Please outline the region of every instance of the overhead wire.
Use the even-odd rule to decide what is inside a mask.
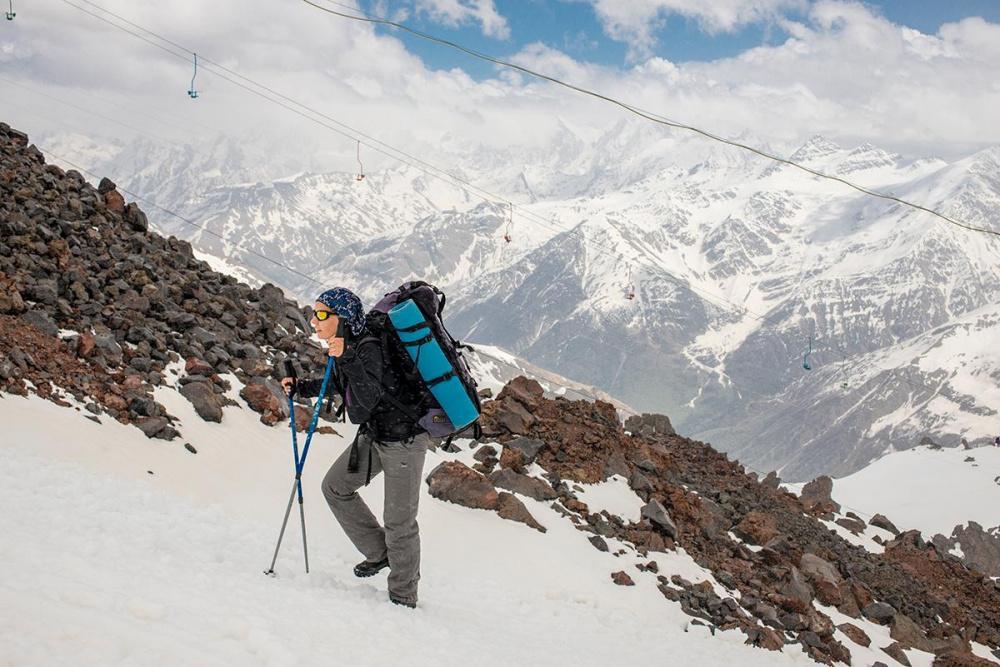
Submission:
[[[78,110],[140,134],[152,134],[151,132],[93,110],[82,106],[16,81],[11,80],[0,74],[0,80],[8,84],[28,91],[36,95],[52,100],[69,107]],[[182,145],[175,140],[156,134],[153,134],[157,139],[163,142],[178,147]]]
[[[225,244],[264,260],[308,281],[313,284],[322,285],[319,281],[278,260],[272,258],[260,252],[242,245],[187,217],[123,187],[118,185],[117,189],[136,200],[153,207],[171,216],[212,236],[217,238]],[[42,145],[36,143],[37,147],[45,153],[66,164],[71,166],[82,174],[86,174],[95,179],[101,179],[101,175],[97,174],[69,159],[54,152]]]
[[[340,135],[359,142],[387,156],[405,163],[434,177],[447,179],[470,194],[474,194],[488,203],[498,204],[503,198],[424,160],[375,138],[332,117],[252,79],[230,69],[202,55],[200,59],[203,69],[251,93],[280,106]],[[178,53],[139,34],[115,23],[68,0],[59,0],[64,3],[157,47],[174,56],[186,61],[188,52],[193,56],[194,51],[137,24],[89,0],[77,0],[96,8],[184,52]],[[522,207],[516,206],[521,214],[553,232],[564,233],[585,238],[576,228],[565,228]],[[709,299],[722,298],[694,286],[661,266],[649,263],[652,269],[664,275],[680,287]],[[625,255],[591,240],[591,244],[603,249],[603,254],[609,254],[613,259],[628,260]],[[257,90],[211,69],[213,66],[261,89]],[[314,114],[317,118],[289,105],[293,104]],[[265,91],[281,99],[275,100],[260,91]],[[427,172],[416,165],[422,165],[436,173]],[[339,126],[331,127],[325,120]]]
[[[503,198],[471,183],[445,170],[362,132],[326,114],[203,56],[200,57],[203,69],[247,91],[345,137],[355,140],[383,154],[421,170],[418,163],[438,173],[424,172],[435,177],[449,179],[460,188],[492,204],[499,205]],[[187,54],[194,55],[194,51],[133,22],[89,0],[78,0],[122,21],[183,52],[179,53],[148,38],[67,0],[59,0],[65,3],[172,55],[187,61]],[[674,274],[660,265],[650,261],[642,263],[655,272],[664,276],[681,288],[703,297],[715,306],[726,309],[722,304],[728,304],[730,310],[750,317],[768,325],[772,324],[770,317],[755,312],[744,305],[735,303],[726,298],[695,286]],[[821,177],[830,177],[779,157],[773,156],[737,142],[733,142],[692,127],[639,112],[651,120],[683,129],[688,129],[739,148],[744,148],[768,158],[787,163]],[[473,51],[444,40],[439,41],[468,52],[472,55],[494,60],[499,64],[509,66],[569,88],[610,101],[633,111],[635,107],[532,71]],[[580,230],[583,224],[568,228],[563,228],[530,210],[517,206],[522,216],[533,220],[551,231],[586,238]],[[591,239],[590,245],[602,249],[601,253],[620,260],[629,260],[625,255]],[[952,222],[946,217],[936,212],[890,196],[881,197],[924,210]],[[413,33],[407,26],[382,19],[364,18],[369,22],[383,22]],[[258,90],[210,68],[222,70],[260,89]],[[992,230],[976,228],[972,230],[1000,235]],[[293,104],[308,111],[308,114],[288,104]],[[321,119],[328,121],[341,127],[332,127]],[[266,91],[279,99],[272,98],[260,91]],[[303,1],[316,7],[314,2]],[[317,7],[326,11],[332,11],[322,7]],[[832,176],[833,180],[844,180]],[[362,142],[361,137],[369,140]],[[878,193],[869,193],[879,197]],[[348,18],[361,19],[344,15]]]
[[[304,3],[327,13],[352,20],[396,28],[426,40],[450,47],[482,60],[518,71],[525,74],[610,103],[650,121],[674,128],[696,133],[711,140],[754,153],[767,159],[788,165],[818,177],[840,183],[870,196],[892,201],[931,214],[949,223],[972,231],[1000,236],[1000,231],[972,225],[959,221],[928,207],[908,201],[894,195],[871,190],[840,177],[816,170],[787,158],[781,157],[741,142],[729,139],[689,124],[671,120],[662,116],[641,110],[636,106],[604,94],[587,89],[531,69],[478,51],[449,40],[431,35],[396,21],[372,15],[357,9],[351,9],[363,15],[359,16],[331,9],[311,0],[300,0]],[[331,0],[326,0],[331,4],[345,6]]]

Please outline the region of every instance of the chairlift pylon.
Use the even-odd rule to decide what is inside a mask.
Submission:
[[[809,360],[812,350],[813,337],[811,334],[809,340],[808,348],[803,357],[803,361],[802,366],[806,371],[812,370],[812,366]]]
[[[513,218],[512,203],[508,202],[508,218],[503,237],[504,241],[508,244],[512,242],[512,236],[511,234]]]
[[[5,15],[7,20],[10,21],[14,20],[16,14],[13,9],[13,0],[9,0],[9,9]]]
[[[636,296],[635,286],[632,280],[632,275],[631,266],[629,266],[627,271],[626,294],[625,292],[626,299],[630,300],[634,300]]]

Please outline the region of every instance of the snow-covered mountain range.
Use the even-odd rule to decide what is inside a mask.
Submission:
[[[353,173],[303,173],[287,160],[271,160],[234,140],[221,139],[206,148],[166,149],[143,144],[127,146],[99,167],[126,187],[210,229],[209,233],[147,206],[156,227],[193,241],[196,247],[307,297],[318,286],[254,253],[291,266],[322,284],[350,284],[369,301],[406,278],[421,277],[441,285],[449,295],[449,322],[456,336],[504,348],[534,363],[604,390],[638,409],[668,413],[680,431],[711,442],[758,470],[779,469],[786,480],[852,472],[888,451],[912,447],[926,437],[946,445],[989,442],[1000,428],[1000,353],[991,342],[1000,339],[1000,239],[954,227],[938,219],[740,151],[637,122],[622,122],[600,136],[563,126],[547,146],[500,150],[446,141],[435,147],[434,161],[498,198],[489,200],[408,164],[397,164],[357,179]],[[908,160],[868,144],[847,148],[816,136],[788,154],[810,167],[921,203],[972,224],[1000,229],[1000,146],[950,164],[934,159]],[[507,200],[516,204],[510,224]],[[637,298],[625,298],[631,281]]]

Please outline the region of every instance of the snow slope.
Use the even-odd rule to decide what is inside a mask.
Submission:
[[[265,576],[291,479],[291,456],[285,429],[262,427],[250,410],[227,406],[222,425],[202,422],[183,398],[167,388],[156,395],[181,422],[180,430],[199,453],[145,438],[138,430],[112,422],[97,425],[76,411],[35,398],[2,397],[0,417],[5,425],[0,445],[0,554],[7,574],[0,583],[0,639],[6,664],[161,664],[520,665],[554,661],[575,665],[642,664],[672,656],[687,664],[791,665],[812,663],[794,647],[785,655],[743,646],[740,633],[685,632],[689,618],[657,592],[653,575],[636,572],[634,554],[617,557],[593,549],[582,534],[544,504],[526,500],[530,510],[548,529],[546,535],[490,514],[424,497],[421,515],[424,559],[420,609],[412,611],[394,607],[385,600],[384,579],[356,580],[349,570],[358,557],[327,511],[317,485],[323,472],[351,436],[316,436],[304,476],[312,574],[302,573],[301,546],[294,514],[274,579]],[[661,571],[692,577],[700,569],[681,552],[658,559]],[[632,573],[636,587],[615,587],[608,574],[621,568]],[[378,481],[362,493],[376,508],[382,501]],[[428,453],[427,470],[440,463],[442,454]],[[596,494],[622,503],[620,495],[601,490]]]
[[[833,499],[860,514],[867,520],[875,513],[886,515],[900,530],[917,529],[927,538],[937,534],[950,535],[954,527],[974,520],[986,529],[1000,525],[1000,483],[994,480],[1000,479],[1000,448],[984,447],[967,450],[960,448],[937,449],[927,446],[921,446],[910,450],[889,454],[856,473],[835,480],[832,495]]]

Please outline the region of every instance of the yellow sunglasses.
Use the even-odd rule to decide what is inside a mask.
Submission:
[[[336,316],[336,314],[330,311],[322,310],[314,310],[314,315],[318,321],[324,321],[331,317]]]

